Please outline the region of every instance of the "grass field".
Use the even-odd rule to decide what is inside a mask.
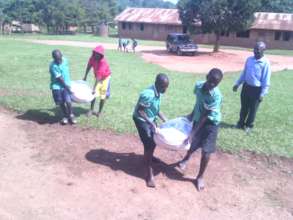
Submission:
[[[131,53],[127,54],[109,50],[105,53],[109,60],[113,74],[111,81],[112,97],[105,105],[103,117],[98,120],[94,118],[89,119],[84,115],[89,105],[74,105],[80,126],[93,127],[100,129],[108,129],[120,133],[134,133],[135,131],[131,116],[140,91],[153,83],[153,79],[158,72],[166,72],[170,77],[170,87],[162,102],[162,111],[170,118],[189,113],[192,109],[195,99],[192,93],[195,81],[205,79],[203,75],[188,74],[168,71],[156,65],[146,63],[139,57]],[[293,157],[293,112],[292,91],[293,71],[284,71],[273,74],[270,92],[261,105],[257,116],[256,127],[250,135],[231,127],[237,121],[239,112],[239,94],[231,92],[233,83],[237,77],[238,73],[226,75],[220,87],[224,96],[223,109],[223,122],[219,137],[218,145],[225,151],[237,152],[243,150],[249,150],[270,155],[277,155],[289,157]],[[51,59],[50,53],[54,46],[38,45],[16,41],[10,38],[1,37],[0,42],[1,51],[0,56],[0,105],[11,108],[23,113],[28,120],[48,120],[54,116],[54,105],[49,88],[49,79],[48,66]],[[87,60],[90,54],[90,49],[67,47],[59,47],[70,62],[71,77],[74,81],[83,77]]]

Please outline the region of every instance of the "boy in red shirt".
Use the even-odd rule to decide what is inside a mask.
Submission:
[[[96,113],[94,113],[94,107],[96,99],[96,97],[91,103],[91,107],[87,115],[90,116],[94,114],[98,117],[99,117],[102,111],[106,98],[109,97],[110,85],[110,77],[111,73],[109,65],[107,61],[104,57],[104,50],[103,46],[98,46],[93,50],[92,55],[89,59],[84,78],[82,79],[86,81],[88,73],[92,67],[96,80],[93,89],[93,94],[97,95],[95,96],[100,98],[99,111]]]

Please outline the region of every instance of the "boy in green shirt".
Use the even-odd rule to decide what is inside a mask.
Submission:
[[[214,68],[208,73],[206,82],[198,82],[196,83],[194,92],[196,96],[196,103],[192,113],[187,117],[193,121],[193,128],[191,133],[189,137],[185,142],[189,141],[191,143],[191,147],[182,161],[179,162],[179,166],[183,171],[186,167],[187,163],[191,156],[193,152],[197,150],[198,148],[202,148],[202,153],[199,172],[195,180],[196,187],[200,191],[204,189],[204,183],[203,176],[208,164],[210,157],[211,153],[215,152],[216,148],[216,141],[218,132],[219,124],[221,120],[221,111],[220,111],[222,100],[222,96],[220,91],[217,86],[221,81],[223,77],[223,74],[221,70],[216,68]]]
[[[55,50],[52,52],[52,56],[53,60],[50,65],[49,70],[51,77],[50,89],[52,90],[53,99],[54,99],[56,105],[59,105],[62,111],[63,115],[63,118],[60,123],[64,125],[69,123],[70,122],[75,125],[76,121],[75,116],[74,116],[72,108],[71,99],[70,94],[71,96],[70,84],[71,84],[69,72],[68,64],[67,60],[63,57],[61,51],[59,50]]]
[[[162,121],[166,122],[166,117],[160,111],[161,95],[166,92],[169,84],[169,80],[167,75],[161,73],[156,76],[155,84],[146,89],[141,92],[133,114],[133,119],[144,147],[144,158],[146,165],[147,170],[146,179],[146,183],[148,187],[155,187],[154,177],[153,172],[152,165],[153,155],[156,145],[153,139],[153,136],[156,131],[156,120],[158,116]]]

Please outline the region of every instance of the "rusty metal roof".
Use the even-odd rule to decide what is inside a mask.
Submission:
[[[150,8],[127,8],[115,18],[115,21],[126,22],[132,22],[147,23],[164,24],[181,25],[181,21],[179,17],[179,14],[177,9],[170,9]]]
[[[127,8],[115,18],[115,21],[122,22],[148,23],[160,24],[164,24],[181,25],[181,21],[179,17],[179,13],[177,9],[171,9],[149,8]],[[276,30],[289,31],[293,31],[293,14],[279,13],[255,12],[255,20],[252,25],[250,29],[255,29]]]
[[[293,31],[293,14],[279,13],[272,13],[259,12],[255,13],[255,20],[252,25],[250,29],[257,29],[274,30],[289,31]]]

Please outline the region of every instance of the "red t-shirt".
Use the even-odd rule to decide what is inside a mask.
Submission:
[[[111,75],[111,73],[109,65],[105,58],[103,58],[99,61],[97,61],[93,56],[89,59],[88,64],[88,65],[92,66],[94,71],[95,77],[99,80],[103,80],[109,76]]]

